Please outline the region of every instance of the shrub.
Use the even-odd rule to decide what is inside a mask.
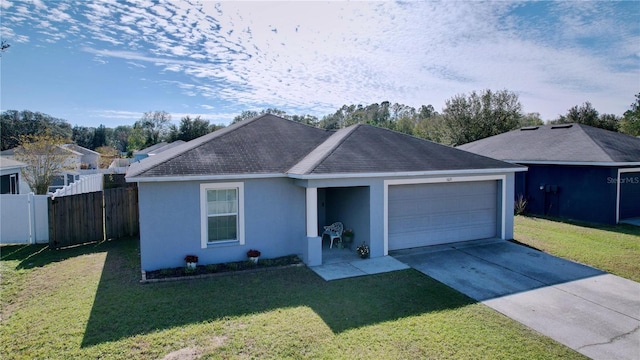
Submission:
[[[213,273],[217,271],[218,269],[218,264],[208,264],[210,265],[206,265],[206,270],[209,272]]]
[[[517,198],[514,205],[514,211],[515,215],[521,215],[525,214],[527,205],[527,201],[521,193]]]

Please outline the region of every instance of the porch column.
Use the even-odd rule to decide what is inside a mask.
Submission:
[[[307,237],[318,237],[318,222],[317,199],[317,188],[306,188],[306,227]]]
[[[318,235],[318,222],[317,199],[317,188],[313,187],[309,188],[306,188],[306,238],[303,255],[304,262],[309,266],[321,265],[322,261],[322,246],[321,239]]]

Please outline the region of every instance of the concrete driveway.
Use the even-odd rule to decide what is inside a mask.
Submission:
[[[472,242],[397,251],[390,254],[400,261],[488,306],[585,355],[595,359],[640,359],[640,283],[609,274],[596,269],[556,257],[513,243],[501,240],[485,240]]]

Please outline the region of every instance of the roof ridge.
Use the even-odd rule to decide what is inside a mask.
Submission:
[[[179,145],[150,157],[143,159],[146,162],[139,161],[131,164],[126,174],[127,177],[131,177],[139,175],[144,172],[152,169],[167,161],[175,158],[187,151],[192,150],[204,144],[213,139],[218,138],[235,131],[269,114],[263,114],[253,118],[241,121],[197,138],[183,144]]]
[[[296,164],[289,169],[286,173],[303,174],[308,174],[323,161],[333,153],[348,138],[362,125],[360,124],[354,124],[354,125],[341,129],[337,131],[310,152]]]
[[[596,146],[608,157],[610,161],[614,161],[614,160],[611,153],[605,148],[601,145],[600,141],[596,141],[591,135],[589,132],[585,131],[585,126],[592,129],[597,129],[605,131],[609,131],[607,130],[598,128],[583,124],[577,123],[571,124],[573,125],[577,125],[578,128],[586,135],[589,140],[590,141]]]

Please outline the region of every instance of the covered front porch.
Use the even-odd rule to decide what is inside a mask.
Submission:
[[[371,195],[369,186],[353,186],[349,187],[329,187],[316,189],[318,202],[317,206],[318,232],[321,244],[321,263],[310,267],[314,272],[327,281],[377,274],[407,269],[410,267],[390,256],[374,256],[363,260],[355,249],[363,243],[369,246],[372,242],[371,231],[372,214],[371,209]],[[324,233],[324,226],[328,226],[336,222],[342,222],[344,229],[352,229],[354,234],[351,242],[344,241],[344,236],[341,244],[335,241],[331,247],[331,237]]]
[[[372,222],[371,199],[371,186],[336,186],[334,187],[306,188],[307,196],[306,202],[307,242],[305,249],[304,260],[307,265],[314,266],[347,262],[357,260],[361,260],[356,251],[356,247],[364,243],[371,248],[372,244],[371,237]],[[343,236],[341,245],[336,238],[331,248],[331,237],[324,233],[325,227],[337,222],[343,223],[343,230],[350,229],[355,233],[351,242],[345,241]],[[372,253],[373,257],[382,255]]]

